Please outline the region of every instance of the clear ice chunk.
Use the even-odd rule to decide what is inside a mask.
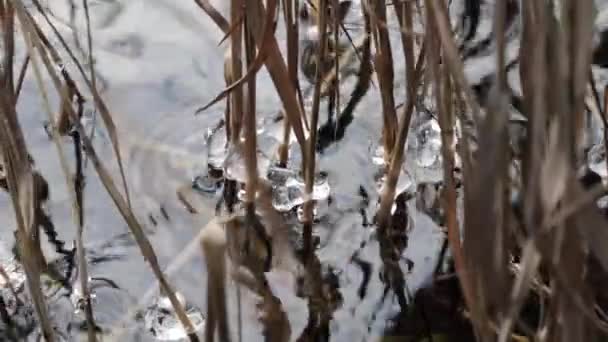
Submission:
[[[404,192],[409,192],[413,193],[415,190],[415,186],[413,178],[408,171],[401,167],[400,173],[395,190],[395,197]],[[386,174],[385,174],[377,180],[376,184],[380,195],[384,191],[384,187],[386,183]]]
[[[214,168],[222,168],[223,165],[228,153],[225,126],[223,126],[218,129],[209,128],[205,134],[206,145],[207,151],[207,160],[208,164]]]
[[[329,206],[328,201],[315,201],[313,208],[313,222],[317,222],[324,217],[329,213]],[[304,223],[304,206],[300,205],[297,209],[297,218],[299,222]]]
[[[435,120],[430,120],[420,125],[416,131],[416,162],[418,166],[425,168],[437,168],[441,166],[441,141],[440,128],[438,124]]]
[[[247,172],[245,159],[243,158],[241,154],[234,150],[231,150],[227,157],[225,161],[225,170],[226,174],[225,176],[227,179],[234,180],[241,183],[247,183]],[[264,154],[259,151],[257,153],[257,160],[258,174],[261,175],[267,174],[269,168],[271,163],[270,159]]]
[[[608,176],[608,173],[606,167],[606,153],[605,148],[603,142],[594,146],[589,150],[588,155],[588,161],[590,169],[595,172],[599,175],[604,178]]]
[[[298,174],[288,169],[273,167],[268,174],[268,178],[273,184],[273,206],[279,211],[283,212],[292,210],[295,207],[302,204],[306,201],[305,190],[305,182]],[[315,178],[311,199],[317,201],[325,200],[329,197],[331,190],[326,174],[322,173],[318,173]]]
[[[208,175],[199,175],[194,177],[192,181],[192,185],[193,189],[206,193],[215,193],[218,188],[218,180],[212,178]]]
[[[375,149],[372,154],[372,163],[377,166],[385,166],[384,153],[384,148],[381,144],[375,148]]]
[[[181,340],[187,338],[188,334],[183,327],[176,315],[168,297],[161,295],[156,300],[146,311],[144,315],[144,324],[147,330],[151,332],[157,340],[170,341]],[[205,319],[201,311],[197,308],[187,303],[181,294],[177,293],[175,294],[184,307],[187,316],[191,321],[195,331],[201,331],[204,327],[205,323]]]

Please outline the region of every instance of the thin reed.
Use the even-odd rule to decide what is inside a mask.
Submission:
[[[593,36],[596,6],[593,0],[529,1],[495,0],[492,22],[495,66],[490,87],[484,91],[468,80],[465,65],[484,1],[463,0],[464,19],[469,20],[469,32],[460,32],[451,24],[448,1],[406,1],[362,0],[360,14],[362,35],[353,40],[344,21],[353,6],[349,0],[231,0],[227,18],[208,0],[193,0],[224,34],[219,48],[224,50],[224,89],[195,112],[199,115],[224,100],[227,157],[245,165],[243,179],[224,179],[224,214],[218,202],[217,216],[203,223],[194,243],[205,263],[206,284],[201,294],[207,305],[205,332],[197,331],[161,264],[140,219],[135,215],[124,170],[115,115],[100,94],[88,0],[83,0],[87,42],[82,62],[77,58],[39,0],[29,7],[21,0],[0,0],[0,13],[3,51],[0,72],[0,184],[10,195],[17,225],[17,246],[42,335],[46,341],[58,341],[41,280],[43,273],[71,288],[70,279],[63,279],[50,268],[40,244],[41,229],[52,223],[44,208],[54,184],[45,180],[32,159],[17,109],[26,72],[33,72],[70,197],[76,233],[72,256],[76,262],[89,342],[99,338],[87,264],[85,198],[86,163],[88,159],[127,226],[190,341],[249,340],[243,333],[241,293],[255,293],[262,333],[268,341],[330,341],[332,321],[338,314],[342,298],[317,248],[315,211],[319,203],[313,198],[321,159],[331,154],[330,148],[339,148],[351,125],[365,115],[378,115],[382,122],[380,132],[382,185],[369,238],[351,258],[353,263],[369,241],[378,241],[384,289],[396,295],[401,318],[417,308],[419,295],[411,292],[402,261],[409,233],[410,199],[420,200],[425,184],[416,184],[416,191],[397,189],[404,170],[413,162],[410,146],[418,120],[429,110],[439,126],[441,179],[430,186],[436,193],[431,219],[441,226],[445,243],[429,289],[451,288],[445,300],[457,308],[469,334],[479,341],[595,341],[608,335],[608,298],[603,292],[608,284],[607,214],[597,207],[597,200],[608,194],[605,180],[590,169],[586,137],[599,129],[591,124],[594,114],[602,124],[604,149],[608,148],[608,85],[601,96],[596,85]],[[292,222],[276,209],[272,199],[277,188],[261,170],[257,125],[261,72],[267,72],[280,101],[281,132],[273,167],[289,170],[292,144],[301,151],[301,168],[294,172],[304,184],[299,249],[289,239]],[[309,320],[299,336],[293,336],[289,315],[267,280],[270,271],[286,271],[302,284],[298,295],[306,300]],[[82,125],[83,104],[92,102],[109,133],[122,184],[120,188]],[[509,63],[508,31],[513,10],[521,15],[517,63]],[[507,71],[518,68],[521,93],[515,92]],[[22,61],[15,60],[17,39],[24,41],[27,53]],[[239,307],[228,307],[229,285],[235,285]],[[433,311],[424,316],[426,337],[432,339]],[[275,30],[281,22],[285,27],[286,44],[282,50]],[[74,168],[65,152],[66,135],[72,140]],[[6,304],[0,295],[0,320],[10,322]],[[310,81],[313,93],[301,92],[301,73]],[[374,101],[373,114],[358,109],[363,100]],[[200,210],[180,193],[180,198],[193,214]],[[356,77],[352,92],[343,98],[349,77]],[[61,100],[58,112],[51,108],[52,91]],[[6,271],[0,264],[0,274],[17,298]],[[230,321],[232,310],[240,310],[237,325]],[[391,34],[399,34],[401,51],[394,45]],[[399,28],[391,28],[390,17],[395,19]],[[396,85],[397,78],[406,80],[403,86]],[[374,75],[378,86],[371,91]]]

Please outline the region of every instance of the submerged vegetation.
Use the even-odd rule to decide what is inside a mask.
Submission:
[[[381,279],[381,302],[394,295],[394,316],[382,324],[380,340],[419,341],[604,341],[608,335],[608,214],[607,209],[608,87],[595,73],[608,63],[604,51],[608,45],[595,23],[603,14],[593,0],[497,0],[493,1],[379,0],[230,0],[225,14],[210,0],[194,0],[200,15],[210,19],[224,35],[217,49],[222,49],[225,88],[190,114],[202,117],[215,106],[224,105],[221,120],[196,134],[205,137],[205,164],[191,180],[171,189],[190,214],[209,213],[188,246],[166,267],[137,208],[141,198],[132,194],[123,160],[126,143],[117,116],[101,92],[106,83],[97,71],[88,0],[70,2],[72,29],[78,5],[86,23],[86,44],[76,37],[70,45],[57,27],[51,12],[41,0],[0,0],[0,184],[14,211],[16,228],[7,217],[2,229],[15,231],[15,250],[0,243],[0,338],[14,341],[41,337],[47,340],[123,341],[127,323],[152,296],[137,294],[140,303],[113,315],[111,324],[101,324],[94,294],[102,287],[120,290],[114,279],[88,275],[91,265],[113,255],[94,255],[87,250],[85,200],[97,194],[85,191],[90,163],[156,280],[159,296],[143,317],[150,338],[160,340],[251,341],[243,331],[245,312],[256,311],[262,337],[268,341],[330,341],[336,328],[334,322],[346,300],[364,300],[371,277]],[[359,184],[357,204],[345,209],[330,204],[328,173],[319,166],[322,157],[350,141],[356,121],[375,114],[382,125],[373,158],[377,192]],[[361,269],[363,279],[354,296],[341,292],[340,271],[321,254],[323,224],[323,211],[342,211],[337,220],[345,219],[349,209],[363,219],[349,226],[369,232],[347,261]],[[48,134],[65,180],[48,180],[33,158],[19,103],[35,100],[23,96],[22,89],[27,74],[35,80]],[[407,285],[413,262],[403,256],[412,243],[412,209],[420,212],[438,227],[443,242],[428,278],[418,289]],[[171,276],[186,259],[202,256],[204,281],[198,288],[207,310],[198,311],[175,286]],[[75,232],[72,249],[59,239],[47,205],[55,189],[67,186]],[[83,315],[78,334],[58,328],[50,297],[60,288]],[[272,277],[275,270],[293,279],[295,296],[306,302],[306,320],[299,330]],[[104,124],[117,165],[101,154],[84,108],[92,108]],[[260,121],[260,88],[272,85],[281,105],[272,121]],[[493,72],[476,81],[467,76],[466,64],[481,53],[491,57]],[[429,181],[409,179],[410,144],[422,148],[421,171]],[[377,243],[380,270],[365,261],[366,246]],[[270,146],[261,131],[279,126],[279,142]],[[366,303],[372,323],[355,338],[368,341],[377,312]],[[50,260],[41,240],[46,235],[61,263]],[[482,25],[491,25],[489,36],[479,39],[477,32]],[[362,108],[363,99],[376,96],[375,105]],[[214,213],[206,198],[218,192]],[[163,206],[159,206],[164,220],[172,219]],[[169,333],[158,328],[173,322]],[[148,219],[155,227],[159,220],[150,214]],[[234,284],[236,303],[229,298]],[[60,98],[57,109],[50,98]]]

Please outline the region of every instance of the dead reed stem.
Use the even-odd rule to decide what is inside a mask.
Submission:
[[[165,278],[161,270],[152,246],[143,231],[141,226],[135,217],[128,203],[123,199],[111,178],[109,173],[97,155],[95,150],[91,142],[86,135],[77,115],[69,105],[67,108],[74,125],[81,138],[88,156],[89,156],[104,185],[108,191],[119,211],[123,215],[141,250],[142,254],[148,261],[155,275],[159,281],[162,291],[167,294],[174,308],[179,319],[189,334],[190,339],[194,342],[198,340],[191,323],[185,313],[181,304],[177,299],[174,292]],[[105,117],[110,124],[106,123],[112,137],[112,128],[115,129],[107,108],[86,76],[82,68],[71,52],[55,28],[54,31],[70,55],[76,62],[79,69],[88,85],[91,89],[94,97],[101,112],[107,114]],[[60,84],[54,69],[51,65],[45,50],[41,48],[39,35],[32,35],[33,41],[38,48],[45,66],[55,85],[56,89],[60,89]],[[35,26],[34,22],[21,2],[17,0],[17,14],[23,27],[32,32],[40,32]],[[44,13],[38,2],[37,6],[41,11],[47,20],[49,19]],[[118,159],[120,163],[120,155]]]
[[[377,224],[380,230],[384,230],[391,225],[391,209],[394,202],[395,190],[397,184],[404,158],[404,149],[408,134],[413,111],[416,101],[418,87],[421,81],[422,69],[426,52],[424,45],[420,51],[418,61],[414,63],[413,37],[407,37],[402,34],[402,40],[404,55],[406,62],[406,76],[408,80],[408,85],[406,88],[406,105],[403,111],[403,117],[400,122],[395,143],[391,150],[389,168],[383,192],[381,196],[380,207],[377,214]],[[404,25],[406,30],[411,29],[413,21],[413,15],[411,5],[407,3],[401,6],[399,4],[395,9],[398,13],[400,25]],[[385,154],[390,153],[385,150]]]
[[[329,104],[330,109],[328,114],[331,119],[334,110],[337,117],[340,112],[340,64],[340,57],[338,53],[335,53],[334,60],[334,71],[336,76],[334,83],[333,91],[330,95]],[[333,11],[332,10],[333,22],[333,40],[337,47],[339,40],[339,28],[342,24],[340,17],[340,11],[339,0],[332,0],[331,6]],[[356,47],[353,46],[353,53],[357,54]],[[335,130],[334,135],[335,137]]]
[[[299,31],[296,21],[297,15],[294,6],[294,0],[282,0],[283,13],[287,34],[287,66],[290,79],[296,89],[299,89],[298,70],[298,41]],[[278,150],[279,165],[286,168],[289,156],[289,145],[291,133],[291,128],[289,120],[284,120],[283,140]],[[302,102],[300,99],[300,106],[302,106]]]
[[[127,206],[131,209],[131,204],[130,197],[120,150],[119,140],[117,134],[116,128],[109,110],[107,106],[92,83],[86,75],[84,69],[55,26],[50,20],[44,9],[38,0],[32,0],[35,6],[44,18],[68,55],[82,77],[93,96],[94,102],[103,120],[111,140],[114,152],[116,157],[125,194],[126,202]],[[31,15],[26,9],[21,0],[12,0],[29,19],[31,32],[38,32],[38,39],[43,39],[44,35]],[[45,44],[48,49],[51,53],[55,62],[61,61],[58,53],[54,52],[54,48],[49,44]],[[60,65],[64,65],[62,62]]]
[[[385,159],[388,163],[393,149],[395,146],[398,123],[393,92],[394,82],[393,61],[391,47],[387,27],[382,23],[386,23],[386,5],[384,0],[377,0],[373,1],[373,5],[367,0],[365,2],[367,8],[373,9],[375,16],[371,16],[371,21],[376,52],[373,59],[378,80],[381,95],[383,122],[383,132],[382,136],[383,140]]]
[[[86,261],[86,252],[82,235],[84,231],[84,198],[83,194],[84,190],[84,180],[82,164],[82,152],[80,138],[78,133],[74,131],[73,135],[76,165],[76,174],[74,178],[74,184],[76,201],[75,206],[77,225],[77,235],[76,240],[79,276],[82,295],[87,326],[87,330],[89,342],[97,341],[95,330],[96,327],[94,319],[89,286],[89,278]]]
[[[76,173],[74,180],[76,218],[78,224],[77,235],[78,266],[81,290],[84,303],[84,308],[87,326],[88,338],[89,342],[93,342],[97,341],[96,334],[96,327],[94,319],[89,286],[89,279],[86,261],[86,252],[82,236],[84,231],[84,198],[83,194],[84,190],[84,181],[80,135],[75,131],[73,137],[75,153],[76,167]],[[96,89],[97,85],[93,54],[93,40],[91,30],[88,0],[83,0],[83,6],[85,14],[87,30],[88,60],[90,70],[92,89]]]
[[[240,0],[231,0],[231,25],[234,29],[230,33],[230,57],[231,67],[227,79],[231,84],[242,77],[242,64],[243,26],[239,23],[243,13],[243,8]],[[240,145],[241,128],[243,117],[243,89],[239,84],[230,95],[230,114],[231,136],[231,143],[235,148]]]
[[[38,191],[41,190],[33,172],[29,159],[29,154],[17,115],[13,73],[15,20],[14,22],[15,9],[12,3],[7,1],[0,1],[0,13],[3,41],[6,51],[3,59],[0,80],[0,140],[8,189],[10,193],[17,224],[17,244],[26,275],[26,279],[43,335],[47,341],[55,341],[55,336],[53,331],[40,281],[41,268],[46,267],[46,261],[40,247],[38,228],[37,208],[42,200]]]
[[[246,187],[246,206],[252,208],[248,210],[255,210],[254,205],[256,196],[258,175],[257,154],[257,141],[256,136],[257,132],[256,121],[256,76],[254,75],[247,83],[247,88],[248,92],[247,99],[247,103],[245,115],[245,143],[244,147],[245,160],[248,177]],[[254,61],[255,49],[255,44],[253,36],[252,29],[256,29],[248,23],[252,18],[246,18],[245,36],[246,58],[248,67],[250,67]],[[241,1],[241,6],[245,6],[245,1]],[[258,26],[257,29],[264,29]],[[254,213],[252,212],[252,218]]]
[[[266,29],[262,32],[254,32],[254,37],[257,49],[263,53],[262,60],[268,71],[274,84],[284,108],[284,112],[288,119],[298,142],[302,150],[302,155],[305,156],[305,141],[302,120],[304,117],[303,108],[298,102],[295,89],[293,85],[290,81],[286,65],[283,59],[275,37],[271,34],[272,30],[270,25],[265,25]],[[208,0],[196,0],[200,6],[226,34],[230,29],[225,24],[225,20],[213,7]],[[272,22],[273,16],[267,17],[266,10],[262,3],[258,3],[258,5],[250,7],[251,11],[247,15],[259,18],[266,18],[266,22]],[[222,98],[222,94],[226,94],[230,91],[230,87],[212,101],[212,103]],[[235,83],[244,81],[246,79],[243,78]],[[210,105],[208,105],[196,112],[199,112]]]
[[[317,52],[317,58],[316,79],[313,96],[313,102],[311,116],[311,129],[306,152],[306,156],[304,165],[305,193],[308,198],[304,201],[304,229],[303,233],[305,253],[304,254],[307,260],[312,252],[312,233],[313,211],[314,204],[312,200],[312,195],[315,173],[315,156],[320,99],[320,95],[323,73],[322,65],[326,57],[327,49],[327,44],[325,44],[327,37],[327,11],[320,9],[319,17],[320,43]],[[319,8],[323,9],[327,8],[327,0],[319,0]]]

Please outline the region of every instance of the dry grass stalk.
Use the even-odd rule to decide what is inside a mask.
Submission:
[[[0,96],[0,112],[2,119],[0,135],[7,177],[7,183],[15,212],[17,225],[17,241],[20,255],[25,271],[28,285],[45,339],[50,342],[55,340],[44,297],[41,290],[40,276],[43,269],[46,265],[46,261],[41,251],[36,213],[41,201],[40,184],[36,180],[29,159],[21,129],[18,123],[13,99],[9,99],[5,94],[10,94],[6,84],[2,84],[2,96]]]
[[[283,13],[287,34],[287,66],[290,78],[298,94],[299,105],[303,107],[303,101],[298,76],[298,55],[299,51],[298,47],[299,35],[299,24],[297,12],[297,4],[294,5],[294,0],[283,0],[282,3]],[[284,120],[284,131],[282,144],[279,146],[278,150],[279,166],[286,167],[289,156],[289,147],[291,132],[291,128],[289,120]],[[304,120],[305,124],[307,124],[307,120]]]
[[[364,5],[371,11],[375,12],[375,16],[371,16],[372,27],[376,53],[373,59],[381,93],[383,122],[383,136],[382,134],[386,162],[388,162],[396,141],[398,122],[395,107],[394,95],[393,93],[394,83],[393,60],[387,26],[380,23],[386,23],[386,5],[384,0],[375,0],[372,5],[366,0]]]
[[[264,242],[257,237],[248,234],[248,216],[237,215],[223,220],[216,218],[209,222],[202,230],[200,237],[201,247],[204,254],[208,273],[207,281],[208,313],[206,332],[207,341],[214,340],[216,329],[219,333],[220,340],[225,341],[230,339],[225,298],[225,280],[228,275],[232,277],[240,284],[261,297],[261,310],[263,314],[262,322],[268,339],[274,341],[289,341],[290,332],[289,324],[285,314],[280,307],[280,302],[272,293],[265,278],[266,261],[269,256]],[[259,178],[260,190],[256,204],[265,223],[266,234],[273,237],[273,249],[276,253],[272,260],[272,267],[292,272],[296,271],[298,263],[290,247],[287,234],[288,230],[280,214],[271,205],[271,185]],[[227,273],[226,260],[230,262],[232,271]],[[242,249],[249,247],[249,253],[244,253]]]
[[[243,36],[242,25],[238,24],[243,12],[243,8],[240,0],[231,0],[231,23],[235,28],[230,35],[231,42],[230,47],[230,58],[228,64],[231,70],[225,70],[225,75],[227,86],[240,79],[242,75],[242,48]],[[229,121],[231,128],[231,143],[235,146],[240,143],[240,134],[243,117],[243,89],[239,84],[230,95],[230,110]]]
[[[0,76],[0,114],[2,119],[0,123],[0,140],[8,189],[10,193],[17,224],[17,244],[25,271],[28,286],[40,324],[43,335],[47,341],[55,341],[55,338],[44,296],[41,289],[40,276],[46,263],[40,247],[37,213],[37,209],[44,200],[41,186],[34,174],[22,131],[17,117],[13,70],[15,25],[14,18],[15,9],[12,3],[3,0],[0,4],[0,15],[2,27],[3,44],[6,49]]]
[[[73,136],[76,165],[76,170],[74,178],[74,189],[75,193],[74,200],[74,211],[76,212],[77,230],[76,242],[78,266],[81,292],[84,303],[84,309],[86,320],[88,338],[89,342],[97,342],[96,327],[93,313],[89,283],[89,278],[86,261],[86,252],[83,239],[84,225],[84,184],[83,165],[81,147],[81,141],[78,132],[73,132]],[[96,91],[97,85],[93,54],[93,41],[91,29],[88,0],[83,0],[87,31],[88,55],[88,59],[92,88]],[[82,114],[82,106],[79,112],[79,119]]]
[[[84,69],[55,26],[50,20],[44,9],[38,0],[33,0],[34,5],[44,18],[68,55],[82,77],[87,87],[91,92],[96,107],[101,115],[111,140],[114,152],[116,156],[122,183],[125,193],[127,205],[131,208],[131,203],[123,165],[119,142],[115,125],[113,121],[112,116],[108,108],[90,79],[87,77]],[[32,32],[38,32],[38,39],[45,41],[44,34],[40,29],[38,25],[20,0],[14,0],[30,20],[33,27]],[[44,44],[51,54],[55,63],[59,65],[64,65],[61,61],[59,55],[48,41]],[[67,71],[62,69],[62,73],[66,78]]]
[[[458,89],[464,93],[467,102],[472,112],[474,118],[478,119],[480,115],[480,108],[466,79],[464,72],[463,64],[461,60],[458,56],[458,50],[452,36],[449,24],[449,19],[445,3],[441,3],[434,1],[425,1],[426,6],[426,10],[428,14],[426,21],[427,27],[433,22],[436,26],[437,35],[441,42],[441,47],[444,54],[444,60],[447,65],[452,76],[456,84]]]
[[[303,170],[305,181],[305,192],[306,196],[311,197],[313,187],[315,172],[315,166],[316,144],[320,99],[321,82],[323,74],[323,68],[321,66],[326,57],[327,49],[327,44],[321,43],[317,51],[316,74],[316,81],[313,96],[313,103],[311,115],[311,133],[306,146],[306,162],[303,166]],[[304,229],[303,233],[305,250],[304,254],[307,259],[312,251],[312,239],[313,201],[309,198],[304,202]],[[320,41],[325,43],[327,35],[327,11],[321,10],[319,15]],[[320,9],[327,8],[327,1],[321,0],[318,5]]]
[[[330,107],[328,115],[332,115],[333,108],[335,107],[336,113],[340,113],[340,79],[340,70],[341,62],[340,64],[341,56],[335,53],[334,58],[334,63],[335,83],[334,90],[331,95],[329,105]],[[340,20],[341,13],[339,11],[340,7],[339,0],[332,0],[331,5],[333,21],[333,27],[331,31],[333,34],[333,41],[337,43],[339,40],[339,29],[342,24],[343,26],[342,20]],[[356,54],[356,48],[349,50]]]
[[[580,161],[583,102],[589,73],[591,24],[586,21],[592,14],[590,1],[575,6],[567,1],[560,4],[559,11],[564,17],[558,22],[552,4],[527,1],[523,6],[523,26],[520,69],[528,136],[523,160],[521,205],[524,209],[522,222],[514,220],[510,203],[510,182],[508,170],[511,162],[507,148],[509,136],[507,129],[506,74],[504,70],[504,31],[505,1],[498,1],[494,21],[497,34],[497,82],[491,92],[486,116],[474,115],[477,132],[478,147],[472,159],[467,137],[462,140],[464,173],[464,266],[458,254],[458,241],[452,245],[457,271],[465,273],[460,280],[479,340],[506,340],[513,337],[513,329],[534,282],[540,280],[552,295],[539,297],[548,312],[540,322],[537,338],[556,341],[589,340],[602,325],[595,314],[586,309],[593,306],[593,298],[589,294],[588,280],[581,271],[592,255],[607,270],[608,254],[599,248],[597,241],[606,241],[605,230],[589,228],[605,226],[605,221],[590,202],[605,190],[600,185],[586,193],[575,176]],[[428,1],[432,22],[437,26],[427,25],[427,32],[439,39],[454,85],[434,55],[429,61],[435,84],[443,143],[444,179],[448,193],[444,193],[449,232],[454,230],[456,216],[449,213],[456,207],[451,169],[450,135],[445,130],[453,126],[451,96],[467,90],[459,78],[458,61],[450,56],[451,39],[444,31],[441,5]],[[511,255],[518,255],[519,248],[523,249],[520,260],[522,270],[514,280],[509,275]],[[559,59],[549,57],[555,55],[564,57]],[[568,324],[558,324],[560,318]],[[493,253],[486,253],[488,245]],[[457,235],[449,240],[460,240]]]
[[[345,34],[350,39],[351,46],[338,45],[338,54],[330,51],[327,55],[335,54],[331,59],[333,64],[324,75],[321,87],[321,98],[330,96],[328,121],[319,128],[317,143],[317,150],[322,151],[334,142],[343,138],[348,127],[354,121],[354,112],[357,106],[366,94],[370,86],[373,71],[372,67],[370,42],[371,36],[371,26],[368,12],[362,7],[362,15],[364,19],[365,33],[353,42],[348,33]],[[342,110],[337,111],[335,121],[332,116],[333,108],[341,109],[339,103],[340,79],[344,78],[353,75],[357,78],[355,86],[351,93],[350,98]],[[345,11],[351,8],[344,5],[348,0],[339,4],[340,11],[336,11],[340,23],[334,23],[334,27],[339,24],[344,31],[343,20],[346,15]],[[356,73],[351,65],[356,62],[352,56],[358,57],[360,65]]]
[[[271,26],[265,25],[264,33],[254,32],[254,38],[258,51],[263,51],[264,55],[258,54],[269,72],[283,105],[285,113],[295,134],[299,144],[303,149],[305,145],[304,131],[302,124],[302,119],[304,116],[303,109],[298,102],[295,89],[293,85],[290,81],[286,65],[283,59],[275,37],[271,33]],[[225,33],[229,33],[229,27],[225,25],[226,21],[213,7],[208,0],[196,0],[200,6],[214,21]],[[256,6],[252,6],[249,15],[253,15],[259,18],[273,18],[266,16],[266,10],[261,2]],[[221,99],[223,94],[228,94],[230,86],[219,95],[214,101]],[[239,82],[245,82],[246,78],[241,78],[237,83],[233,83],[232,87]],[[249,72],[245,77],[252,74]],[[304,150],[301,155],[305,155]]]
[[[81,143],[80,138],[78,133],[74,131],[73,135],[75,155],[76,165],[76,172],[74,178],[75,201],[74,206],[74,211],[76,212],[77,230],[76,242],[78,266],[81,292],[84,303],[84,308],[87,326],[87,330],[89,342],[97,341],[96,334],[96,329],[91,300],[91,296],[89,286],[89,278],[86,261],[86,251],[83,240],[84,224],[85,219],[84,214],[84,181],[82,155]]]
[[[225,280],[226,276],[226,264],[225,260],[227,239],[223,227],[214,220],[208,223],[200,237],[202,251],[205,257],[207,268],[207,318],[205,332],[205,341],[213,341],[217,329],[221,341],[230,341],[226,304]]]
[[[416,102],[418,86],[421,80],[422,68],[426,51],[425,47],[421,48],[417,63],[414,62],[414,53],[413,48],[414,44],[412,36],[407,37],[402,32],[402,40],[404,55],[406,62],[406,75],[409,82],[406,91],[406,95],[407,103],[403,111],[403,117],[400,122],[395,144],[391,149],[389,169],[387,173],[386,183],[383,192],[381,196],[380,207],[376,216],[378,226],[381,231],[391,226],[391,209],[394,202],[395,190],[402,165],[404,157],[404,149],[408,134],[414,106]],[[413,25],[413,13],[411,4],[407,3],[395,7],[400,24],[405,30],[411,30]]]
[[[256,136],[257,132],[256,121],[256,77],[254,76],[247,82],[247,101],[245,117],[245,143],[243,151],[245,155],[245,160],[247,172],[246,197],[246,202],[253,214],[255,210],[254,204],[256,196],[258,175],[257,154],[257,141]],[[246,18],[245,36],[246,56],[248,68],[254,63],[255,48],[255,44],[253,36],[255,31],[265,29],[257,20],[250,18]],[[267,15],[270,16],[276,11],[277,2],[273,0],[268,2],[270,10]],[[245,7],[245,0],[240,4]]]
[[[159,281],[161,288],[168,296],[176,312],[178,317],[188,332],[191,340],[196,341],[197,339],[196,335],[193,331],[192,325],[185,313],[181,304],[177,299],[174,292],[163,275],[152,247],[149,241],[143,232],[141,226],[135,217],[128,204],[122,197],[111,178],[109,173],[97,155],[79,120],[77,115],[69,105],[68,110],[75,127],[81,138],[87,153],[90,158],[104,185],[108,191],[114,202],[125,219],[135,238],[144,256],[148,261],[155,275]],[[56,88],[60,90],[60,84],[54,69],[51,65],[45,50],[42,49],[39,35],[33,35],[32,38],[39,51],[45,66],[54,83]],[[21,2],[17,2],[17,13],[21,22],[23,27],[27,28],[30,32],[36,32],[41,33],[41,31],[36,29],[35,23]],[[101,106],[102,112],[108,114],[107,118],[111,121],[107,108],[93,87],[92,92],[97,102],[97,106]],[[81,66],[77,64],[89,87],[92,87],[91,82],[87,79]],[[61,41],[65,44],[63,39],[54,28],[55,32]],[[64,46],[68,51],[71,57],[75,59],[68,47]],[[114,127],[112,122],[110,127]]]

